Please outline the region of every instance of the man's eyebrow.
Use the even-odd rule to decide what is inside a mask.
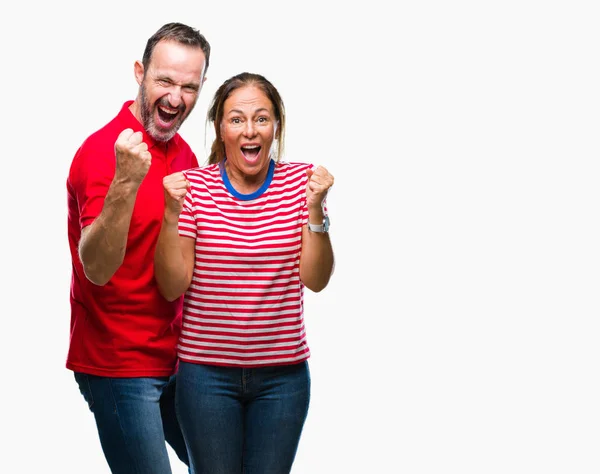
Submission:
[[[155,75],[155,80],[160,81],[165,81],[176,85],[180,85],[182,87],[187,87],[197,89],[199,89],[200,85],[199,83],[195,83],[193,82],[189,83],[185,83],[179,84],[172,79],[168,76],[164,75],[157,75],[156,77]]]

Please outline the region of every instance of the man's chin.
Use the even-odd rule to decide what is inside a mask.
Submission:
[[[179,128],[178,124],[168,129],[160,128],[154,125],[148,132],[156,141],[162,142],[166,142],[172,139],[176,134]]]

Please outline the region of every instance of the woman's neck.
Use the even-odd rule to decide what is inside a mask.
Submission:
[[[269,167],[269,163],[255,175],[247,175],[234,168],[227,160],[225,163],[225,170],[231,184],[236,191],[242,194],[251,194],[257,191],[264,183],[268,175]]]

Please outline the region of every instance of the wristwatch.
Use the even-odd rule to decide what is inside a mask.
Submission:
[[[317,225],[311,224],[309,221],[307,224],[310,231],[318,233],[327,233],[329,229],[330,221],[328,216],[325,216],[321,225]]]

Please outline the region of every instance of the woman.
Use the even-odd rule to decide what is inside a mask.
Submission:
[[[315,167],[311,164],[280,162],[284,144],[285,118],[283,102],[275,86],[258,74],[242,73],[227,80],[215,93],[208,115],[216,134],[207,166],[167,176],[163,181],[166,201],[163,222],[155,256],[156,281],[165,299],[175,299],[185,293],[182,331],[178,347],[177,410],[194,470],[197,474],[240,473],[274,474],[290,472],[306,417],[310,398],[309,350],[306,339],[303,316],[303,287],[319,292],[328,284],[334,265],[325,198],[334,181],[333,176],[323,167]]]

